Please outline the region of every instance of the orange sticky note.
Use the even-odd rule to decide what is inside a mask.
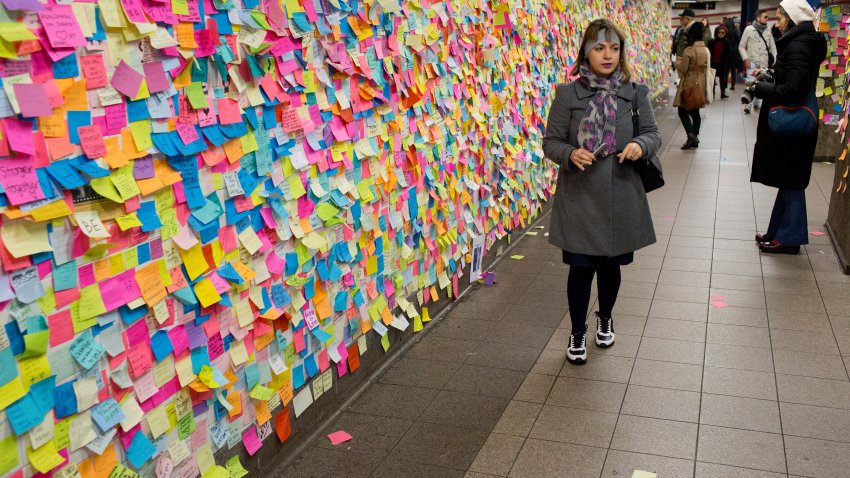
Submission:
[[[151,307],[166,297],[166,292],[160,275],[158,262],[154,262],[144,267],[135,271],[135,278],[145,301]]]

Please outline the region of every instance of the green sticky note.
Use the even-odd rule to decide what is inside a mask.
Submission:
[[[0,440],[0,475],[5,473],[16,467],[19,463],[19,459],[15,436],[12,435]]]
[[[41,332],[31,333],[24,336],[25,344],[25,350],[18,358],[27,358],[39,356],[45,354],[47,350],[50,332],[46,330]]]
[[[319,204],[316,208],[316,212],[319,217],[325,222],[334,217],[339,213],[339,209],[329,203],[325,202]]]
[[[371,202],[375,198],[371,190],[372,183],[371,179],[365,179],[358,183],[357,187],[360,198],[365,202]]]
[[[238,455],[236,455],[227,460],[225,466],[227,470],[230,474],[230,478],[241,478],[247,475],[248,471],[242,466]]]
[[[133,122],[130,123],[131,133],[137,150],[144,151],[152,147],[153,145],[150,135],[150,120],[147,119]]]
[[[100,290],[96,283],[94,284],[83,288],[80,292],[79,307],[80,319],[84,321],[92,318],[96,318],[98,315],[106,313],[106,310]]]
[[[198,82],[192,82],[184,88],[186,94],[192,107],[195,109],[208,108],[209,106],[205,95],[203,89],[202,83]]]
[[[306,191],[301,180],[299,175],[296,174],[288,178],[291,193],[293,198],[297,199],[306,194]]]
[[[389,341],[388,334],[386,334],[381,337],[381,344],[384,351],[387,352],[389,348],[390,344]]]
[[[273,389],[257,384],[250,392],[250,397],[259,400],[265,401],[270,400],[275,393]]]
[[[510,259],[519,260],[524,259],[525,256],[523,255],[514,255],[510,257],[512,258]]]

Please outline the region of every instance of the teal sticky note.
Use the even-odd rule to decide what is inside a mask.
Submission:
[[[134,436],[126,452],[127,458],[128,460],[134,468],[139,469],[152,457],[157,450],[155,446],[151,442],[140,430]]]
[[[55,376],[51,376],[33,384],[30,387],[29,393],[35,401],[41,412],[45,414],[54,408],[55,400],[55,396],[54,392],[55,386]]]
[[[293,388],[296,390],[303,386],[305,382],[305,378],[303,369],[304,368],[300,365],[292,367],[292,374]]]
[[[76,261],[72,261],[59,265],[54,265],[53,272],[54,290],[57,291],[69,290],[77,287],[78,274]]]
[[[316,327],[311,331],[315,338],[319,340],[319,342],[323,343],[330,339],[332,336],[328,333],[321,329],[321,327]]]
[[[244,372],[245,376],[246,388],[249,390],[253,389],[253,387],[259,383],[259,372],[258,368],[256,364],[251,364],[246,366]]]
[[[69,350],[72,357],[82,366],[88,370],[96,363],[105,352],[105,347],[94,341],[90,331],[85,331],[74,339]]]
[[[0,351],[0,386],[7,384],[18,376],[17,368],[15,365],[15,359],[12,347],[6,347]]]
[[[29,393],[6,408],[7,417],[15,434],[20,436],[40,424],[44,417],[44,413],[42,413],[32,394]]]

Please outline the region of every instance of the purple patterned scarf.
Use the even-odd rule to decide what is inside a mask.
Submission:
[[[602,143],[606,145],[600,157],[612,154],[616,151],[616,141],[615,136],[617,113],[617,104],[616,95],[623,83],[625,76],[618,67],[609,77],[602,77],[595,74],[586,62],[580,66],[580,80],[587,87],[596,93],[589,104],[580,123],[578,138],[579,145],[592,153]]]

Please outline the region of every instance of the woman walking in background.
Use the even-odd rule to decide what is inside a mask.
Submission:
[[[729,42],[731,50],[730,61],[731,90],[735,91],[735,86],[738,80],[738,74],[741,70],[741,65],[742,61],[739,54],[738,49],[740,39],[740,35],[737,27],[735,23],[735,18],[726,18],[723,23],[727,28],[727,38]]]
[[[814,92],[820,64],[826,56],[826,40],[815,28],[816,14],[805,0],[782,0],[777,12],[777,23],[782,35],[776,43],[778,54],[773,73],[756,70],[753,75],[760,79],[747,88],[746,92],[757,98],[762,98],[765,104],[759,116],[751,177],[751,181],[778,188],[777,195],[767,231],[755,237],[761,251],[768,253],[798,254],[801,246],[808,243],[807,218],[805,196],[805,190],[810,180],[813,158],[817,142],[817,109],[811,113],[815,131],[805,135],[774,134],[769,123],[769,116],[774,106],[805,104],[807,98]]]
[[[636,167],[652,158],[660,148],[661,141],[646,86],[632,84],[624,34],[608,20],[599,19],[590,23],[584,34],[572,74],[580,76],[576,82],[559,85],[549,113],[543,144],[545,156],[560,166],[554,200],[549,242],[563,249],[563,261],[570,265],[567,292],[572,328],[567,356],[569,363],[582,364],[587,361],[586,338],[586,320],[594,275],[598,276],[599,306],[595,342],[598,347],[611,347],[615,340],[612,312],[619,290],[621,278],[620,266],[633,262],[633,252],[656,241],[646,194]],[[639,114],[637,132],[629,111],[618,111],[618,104],[637,109]]]
[[[705,106],[706,78],[706,72],[709,62],[709,53],[703,41],[703,27],[702,23],[695,23],[688,32],[688,45],[681,57],[677,59],[677,70],[681,79],[678,86],[673,106],[678,107],[678,115],[687,134],[687,141],[682,145],[681,149],[685,150],[699,147],[699,135],[701,123],[700,110]]]
[[[715,69],[719,80],[721,95],[721,99],[729,98],[726,93],[729,71],[731,64],[731,47],[728,38],[728,31],[726,26],[722,24],[715,29],[715,36],[709,43],[708,47],[711,54],[711,67]],[[712,91],[715,86],[712,85]]]

